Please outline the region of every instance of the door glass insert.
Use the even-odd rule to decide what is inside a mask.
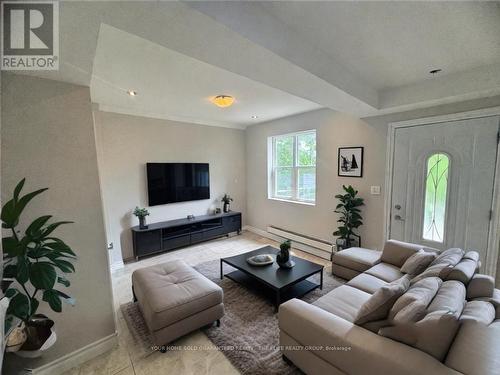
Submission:
[[[423,239],[442,243],[444,242],[444,236],[447,201],[449,166],[450,163],[448,155],[441,153],[436,153],[427,158],[427,167],[425,181],[425,194],[424,211],[423,234]]]

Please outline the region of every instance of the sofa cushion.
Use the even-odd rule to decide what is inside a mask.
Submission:
[[[463,310],[465,303],[465,288],[462,283],[455,281],[444,281],[427,309],[427,313],[424,318],[416,322],[398,320],[393,326],[381,328],[379,334],[415,347],[433,356],[442,362],[454,338],[459,326],[459,318]]]
[[[417,252],[409,257],[401,267],[401,272],[414,276],[418,275],[424,271],[436,257],[438,255],[433,252],[427,252],[422,249]]]
[[[459,317],[464,307],[465,303],[465,298],[466,294],[465,287],[461,282],[451,280],[443,282],[437,293],[427,309],[429,313],[440,311],[447,311],[451,312]]]
[[[424,317],[428,306],[437,293],[442,283],[441,279],[437,277],[430,277],[421,280],[413,285],[396,301],[391,310],[388,318],[400,322],[416,322]]]
[[[477,265],[477,261],[467,258],[463,258],[449,273],[446,278],[448,280],[456,280],[461,282],[467,285],[473,276],[476,271]]]
[[[361,307],[356,318],[355,323],[361,325],[371,321],[381,320],[386,318],[395,301],[410,287],[410,281],[409,277],[405,275],[403,277],[383,286],[376,291]]]
[[[221,288],[181,260],[177,260],[166,263],[139,269],[132,273],[132,284],[145,320],[149,328],[154,331],[165,327],[187,317],[222,303],[223,299],[223,292]]]
[[[485,298],[492,297],[494,293],[495,287],[495,282],[492,276],[480,274],[475,274],[469,282],[467,286],[467,299],[481,298]]]
[[[440,361],[444,359],[454,338],[459,327],[458,317],[451,313],[443,311],[436,311],[425,316],[424,318],[417,322],[402,323],[392,326],[381,328],[378,333],[381,335],[417,348],[431,355]]]
[[[412,283],[416,282],[426,277],[433,277],[437,276],[446,281],[447,276],[455,266],[462,258],[464,254],[463,250],[456,248],[445,250],[445,251],[438,255],[434,261],[430,264],[426,270],[419,275],[412,279]]]
[[[370,294],[353,287],[345,285],[342,285],[316,300],[313,305],[317,306],[350,322],[354,322],[360,308],[371,296]]]
[[[400,268],[411,255],[422,249],[422,246],[420,245],[394,240],[389,240],[385,243],[381,258],[381,262],[388,263]]]
[[[463,258],[473,260],[477,262],[479,262],[479,257],[480,259],[479,253],[476,251],[467,251],[463,257]]]
[[[470,301],[466,303],[459,321],[473,321],[487,325],[491,324],[495,320],[496,314],[494,306],[490,302],[482,301]]]
[[[364,273],[374,276],[387,282],[391,282],[396,280],[402,277],[403,275],[399,268],[393,265],[386,263],[379,263],[368,270]]]
[[[353,247],[334,253],[333,255],[332,262],[347,268],[361,272],[363,272],[379,262],[381,256],[381,252],[376,250],[368,249],[357,247]]]
[[[455,265],[464,257],[465,253],[462,249],[458,248],[451,248],[446,250],[439,254],[436,258],[431,264],[431,266],[437,264],[443,263],[450,264],[454,266]]]
[[[500,357],[497,350],[500,346],[500,325],[491,324],[489,327],[473,321],[467,321],[462,324],[446,358],[445,364],[449,367],[458,371],[464,374],[470,374],[493,375],[499,373],[500,365]]]
[[[347,285],[354,287],[368,293],[372,294],[385,285],[389,283],[376,277],[366,273],[362,273],[349,281]]]

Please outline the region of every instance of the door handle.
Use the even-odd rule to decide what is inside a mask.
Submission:
[[[400,221],[404,221],[406,220],[399,215],[395,215],[394,218],[396,220]]]

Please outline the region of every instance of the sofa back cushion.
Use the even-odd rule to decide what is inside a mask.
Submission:
[[[447,276],[460,261],[464,255],[464,250],[457,248],[452,248],[442,252],[442,253],[437,256],[435,260],[431,262],[427,269],[419,275],[412,279],[412,284],[426,277],[432,277],[436,276],[442,278],[440,279],[446,280]]]
[[[469,282],[467,286],[467,298],[468,300],[476,298],[489,298],[493,297],[495,290],[495,281],[493,277],[489,275],[479,274],[476,273]]]
[[[415,322],[423,318],[426,314],[427,308],[437,293],[442,283],[441,279],[437,277],[430,277],[421,280],[410,287],[394,304],[389,313],[388,319],[398,322]]]
[[[386,318],[395,301],[410,287],[410,279],[406,274],[404,276],[390,283],[383,286],[374,293],[361,307],[358,312],[356,319],[354,323],[360,325],[373,321],[381,320]]]
[[[427,309],[427,314],[420,320],[416,322],[410,321],[394,320],[393,326],[386,327],[379,329],[379,334],[415,347],[433,356],[438,360],[443,361],[456,334],[460,324],[458,319],[462,313],[465,303],[465,288],[462,283],[455,281],[444,281],[429,305]]]
[[[485,301],[471,301],[467,302],[460,318],[460,322],[471,321],[481,323],[485,325],[489,325],[496,319],[496,315],[495,308],[491,302]]]
[[[404,323],[382,328],[377,333],[381,335],[414,347],[431,355],[440,361],[444,360],[459,327],[459,322],[457,317],[450,313],[443,311],[438,311],[427,315],[418,322]]]
[[[381,258],[381,261],[387,263],[391,264],[397,267],[401,267],[410,256],[422,249],[422,246],[420,245],[394,240],[389,240],[385,243]]]
[[[421,274],[436,258],[437,254],[433,252],[429,252],[422,249],[410,256],[404,263],[401,267],[401,272],[414,276]]]

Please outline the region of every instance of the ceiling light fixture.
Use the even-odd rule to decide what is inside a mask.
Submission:
[[[252,115],[251,117],[252,119],[256,119],[259,117],[255,115]]]
[[[443,69],[432,69],[434,70],[430,70],[429,73],[433,75],[440,73],[442,70]]]
[[[235,100],[232,96],[224,95],[218,95],[210,99],[211,102],[217,106],[223,108],[231,106],[234,102]]]
[[[137,96],[137,92],[133,90],[128,90],[127,92],[129,96]]]

